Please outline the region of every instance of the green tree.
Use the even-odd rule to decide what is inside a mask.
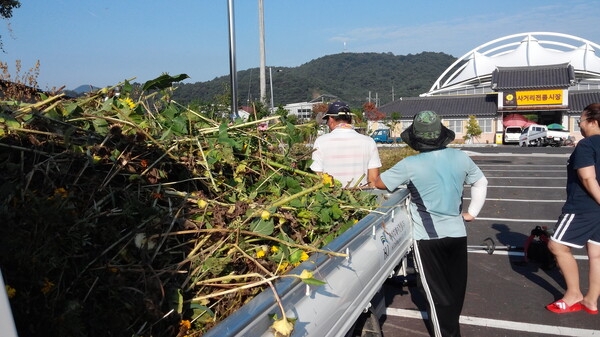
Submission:
[[[463,138],[467,141],[475,139],[481,135],[482,131],[475,116],[473,115],[469,115],[469,117],[466,128],[466,132]]]
[[[392,133],[393,135],[396,131],[396,128],[402,117],[401,113],[397,112],[392,112],[390,115],[389,126]]]
[[[12,10],[21,6],[20,2],[16,0],[0,0],[0,16],[6,19],[8,19],[12,17]],[[2,40],[0,34],[0,50],[4,51],[3,50],[3,45]]]

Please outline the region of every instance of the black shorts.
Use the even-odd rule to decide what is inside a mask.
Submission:
[[[556,224],[554,233],[552,236],[552,240],[570,247],[578,248],[582,248],[589,242],[600,245],[600,214],[593,212],[595,213],[582,213],[578,214],[568,213],[561,214]]]

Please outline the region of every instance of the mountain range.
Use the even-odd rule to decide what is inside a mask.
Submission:
[[[396,55],[389,53],[348,53],[347,52],[319,57],[297,67],[273,67],[266,70],[267,92],[266,101],[270,103],[271,95],[270,82],[273,86],[273,96],[274,106],[309,101],[322,95],[333,95],[347,102],[353,107],[358,107],[370,100],[380,105],[388,103],[403,97],[415,97],[429,90],[438,77],[457,59],[453,56],[436,52],[423,52],[418,54]],[[192,83],[178,83],[172,98],[182,104],[188,104],[193,102],[204,103],[212,103],[221,100],[229,95],[230,81],[229,75],[224,75],[209,81]],[[238,101],[241,106],[260,99],[259,67],[237,72]],[[71,91],[79,95],[90,90],[90,85],[82,85]]]

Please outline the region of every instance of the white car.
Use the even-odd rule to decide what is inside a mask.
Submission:
[[[505,144],[509,144],[513,143],[515,144],[519,143],[519,138],[522,132],[522,128],[518,126],[509,126],[505,128],[504,132],[503,143]]]

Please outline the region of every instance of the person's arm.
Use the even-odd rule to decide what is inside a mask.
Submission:
[[[600,203],[600,186],[596,178],[595,166],[590,166],[584,167],[577,169],[578,176],[583,185],[586,190],[599,205]]]
[[[378,178],[379,179],[380,172],[379,168],[370,168],[372,169],[368,169],[367,175],[368,183],[368,187],[372,188],[375,187],[375,182]]]
[[[468,208],[468,212],[463,212],[462,215],[463,219],[468,222],[473,221],[479,213],[484,205],[487,193],[487,188],[488,182],[485,175],[478,180],[471,186],[471,201]]]
[[[383,182],[381,179],[379,174],[374,178],[369,180],[370,182],[370,186],[372,186],[379,189],[387,189],[387,187]]]
[[[312,162],[310,166],[310,169],[318,175],[321,176],[324,171],[323,160],[323,155],[319,147],[319,138],[317,138],[314,143],[313,145],[313,149],[311,155]]]

